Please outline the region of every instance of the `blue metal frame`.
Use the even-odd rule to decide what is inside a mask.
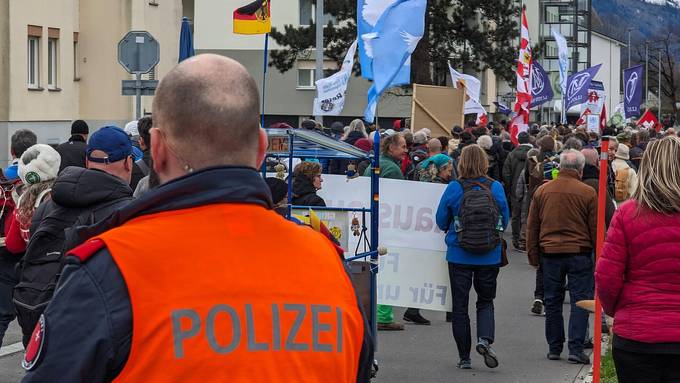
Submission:
[[[371,200],[369,208],[310,207],[314,210],[321,211],[340,211],[370,213],[370,226],[371,230],[370,251],[358,254],[344,260],[347,262],[370,257],[370,271],[371,275],[370,285],[371,297],[369,319],[374,343],[377,347],[377,274],[379,269],[378,265],[379,217],[379,180],[380,170],[379,161],[380,135],[375,133],[374,142],[374,148],[372,153],[366,152],[355,147],[315,132],[296,129],[265,129],[270,136],[280,136],[287,135],[289,140],[289,150],[285,153],[267,153],[267,157],[274,158],[283,158],[288,157],[288,175],[292,174],[293,158],[342,159],[371,159],[371,188],[370,192]],[[308,206],[292,206],[292,182],[288,182],[288,211],[287,216],[290,220],[293,209],[308,209]],[[266,159],[262,171],[266,178]]]

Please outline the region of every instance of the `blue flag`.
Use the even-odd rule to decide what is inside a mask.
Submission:
[[[568,110],[573,106],[585,103],[588,99],[588,93],[591,82],[597,73],[601,66],[601,63],[595,66],[576,73],[569,76],[567,80],[566,95],[566,104],[565,109]]]
[[[625,118],[637,117],[641,115],[640,106],[642,99],[642,79],[643,65],[639,65],[624,70],[624,112]]]
[[[427,0],[395,0],[384,12],[376,24],[374,31],[375,35],[369,40],[370,48],[373,58],[372,64],[373,76],[373,83],[368,92],[368,103],[364,116],[366,121],[374,121],[375,111],[379,97],[389,87],[395,85],[394,81],[406,62],[410,61],[410,57],[424,33],[424,19]]]
[[[372,42],[377,36],[375,28],[381,17],[384,13],[395,0],[357,0],[357,33],[359,45],[359,57],[362,77],[370,81],[373,81],[373,59]],[[393,81],[393,85],[410,84],[410,76],[411,70],[410,59],[403,66],[398,74]]]
[[[499,113],[506,115],[506,116],[511,114],[512,113],[511,109],[507,106],[498,102],[493,102],[496,106]]]
[[[531,91],[532,95],[532,101],[530,107],[540,106],[541,105],[552,100],[554,95],[550,80],[548,76],[537,60],[532,63],[532,74],[531,83],[532,87]]]

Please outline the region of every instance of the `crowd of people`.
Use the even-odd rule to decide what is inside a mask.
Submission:
[[[59,375],[67,381],[108,381],[120,375],[129,379],[193,375],[209,355],[237,353],[230,369],[215,357],[206,379],[223,370],[230,376],[284,374],[291,380],[302,374],[324,377],[331,371],[347,380],[368,381],[373,361],[373,344],[367,322],[339,258],[337,244],[280,218],[288,211],[288,182],[277,177],[262,179],[257,170],[265,159],[267,139],[257,120],[258,98],[255,83],[239,63],[219,56],[201,55],[180,64],[159,84],[153,115],[128,123],[124,129],[108,125],[93,132],[81,119],[72,123],[70,140],[55,147],[37,143],[36,134],[23,128],[11,136],[11,163],[0,176],[3,193],[0,226],[5,241],[0,249],[0,341],[15,316],[22,329],[28,383]],[[601,134],[565,124],[533,125],[512,143],[506,122],[453,127],[450,136],[433,137],[430,130],[411,126],[409,119],[396,120],[390,129],[379,129],[358,119],[346,126],[336,121],[328,132],[317,121],[305,120],[299,129],[315,130],[365,151],[371,151],[376,133],[380,135],[380,178],[447,184],[436,209],[436,225],[445,233],[446,255],[452,294],[452,310],[445,318],[451,322],[461,369],[472,369],[472,346],[489,368],[496,368],[494,303],[500,269],[509,263],[505,231],[513,249],[527,254],[528,263],[536,268],[533,301],[526,299],[531,313],[544,316],[548,360],[560,360],[566,341],[569,363],[590,364],[584,349],[591,347],[587,312],[575,303],[594,298],[596,282],[605,312],[615,318],[613,348],[617,370],[627,376],[678,376],[680,352],[680,286],[677,282],[680,208],[677,192],[680,188],[680,140],[672,129],[660,132],[630,126],[606,128]],[[292,204],[303,206],[326,206],[320,195],[324,174],[370,175],[369,161],[301,159],[291,172]],[[330,324],[303,324],[316,337],[311,344],[276,341],[286,313],[309,310],[312,317],[332,312],[336,322]],[[604,222],[610,231],[597,272],[595,260],[601,145],[604,136],[609,142]],[[377,305],[377,328],[382,331],[404,331],[391,306]],[[253,318],[273,317],[274,338],[261,344],[255,341]],[[215,337],[217,315],[235,325],[231,344]],[[417,308],[408,308],[401,319],[419,325],[432,324]],[[285,372],[278,368],[281,356],[250,358],[247,353],[271,349],[287,357]],[[471,288],[476,292],[476,335],[474,339],[468,308]],[[567,290],[571,300],[567,335],[564,328],[563,305]],[[240,341],[236,327],[242,320],[248,327],[247,340]],[[204,113],[198,114],[182,98],[194,98]],[[325,347],[337,348],[332,358],[323,355]],[[207,343],[195,338],[204,325]],[[282,174],[282,163],[266,163]],[[201,258],[186,257],[198,248]],[[222,299],[226,294],[235,298],[227,305]],[[294,296],[296,304],[279,304]],[[292,355],[310,349],[305,358]],[[249,274],[260,274],[255,285]],[[193,273],[204,275],[198,283]]]
[[[536,268],[535,288],[529,309],[534,315],[544,316],[548,360],[560,360],[566,341],[569,363],[586,364],[591,362],[584,350],[594,346],[588,327],[588,312],[576,306],[576,302],[592,299],[594,295],[594,276],[601,145],[604,136],[609,142],[605,211],[605,224],[608,228],[616,211],[626,206],[626,202],[651,186],[639,179],[648,145],[658,142],[680,141],[672,128],[662,131],[640,128],[632,124],[621,127],[608,126],[600,135],[584,127],[562,124],[534,125],[517,136],[518,145],[512,145],[506,121],[480,126],[470,123],[465,128],[454,125],[450,137],[432,137],[429,129],[411,129],[409,119],[395,120],[391,128],[377,130],[374,125],[366,127],[361,120],[355,120],[340,133],[341,123],[333,123],[336,138],[366,151],[372,150],[373,134],[381,134],[380,177],[425,182],[448,184],[437,209],[437,224],[445,233],[454,311],[447,314],[459,352],[458,368],[471,369],[470,349],[472,345],[468,304],[470,288],[474,287],[477,294],[477,329],[476,350],[483,356],[485,364],[492,368],[498,365],[498,359],[491,345],[494,341],[493,305],[499,268],[505,264],[506,243],[501,234],[510,223],[511,233],[508,238],[515,250],[527,253],[528,263]],[[378,330],[403,330],[404,326],[395,320],[391,307],[378,305]],[[403,321],[426,325],[431,323],[417,309],[407,308]],[[319,177],[324,173],[344,174],[347,162],[337,167],[330,161],[315,168]],[[567,291],[570,295],[569,333],[565,336],[563,306]],[[308,123],[307,127],[332,136],[317,124]],[[361,174],[370,175],[368,164],[361,164]],[[305,196],[294,188],[294,199]],[[490,243],[479,243],[481,237],[491,238]]]

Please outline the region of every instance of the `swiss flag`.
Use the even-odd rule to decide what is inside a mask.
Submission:
[[[477,117],[476,124],[479,126],[487,126],[488,122],[488,118],[487,114],[481,114],[481,113],[477,115]]]
[[[637,125],[648,129],[655,129],[658,133],[661,129],[661,125],[655,115],[654,115],[648,108],[639,120],[638,119]]]
[[[592,113],[590,109],[589,108],[585,108],[587,109],[585,110],[577,121],[576,124],[578,126],[583,125],[587,123],[587,117]]]
[[[600,133],[602,133],[606,127],[607,116],[606,111],[606,105],[603,104],[602,110],[600,116]]]

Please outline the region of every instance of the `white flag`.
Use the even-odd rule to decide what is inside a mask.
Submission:
[[[486,111],[479,101],[481,90],[481,82],[473,76],[459,73],[449,65],[452,82],[454,88],[458,88],[458,82],[462,82],[465,88],[467,97],[464,108],[464,113],[467,114],[479,114],[477,115],[486,114]]]
[[[566,91],[568,72],[568,68],[569,56],[567,44],[566,39],[558,32],[552,29],[552,33],[558,47],[559,66],[560,78],[560,84],[562,95],[562,97],[565,97]]]
[[[323,115],[331,115],[335,116],[339,115],[344,107],[347,87],[354,63],[354,58],[357,47],[357,40],[355,40],[346,54],[340,71],[327,78],[316,81],[317,96],[314,100],[313,114],[318,116]]]

